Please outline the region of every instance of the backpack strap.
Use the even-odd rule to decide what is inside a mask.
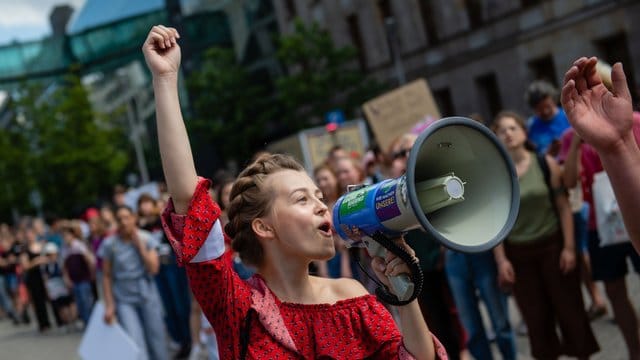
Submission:
[[[549,166],[544,154],[536,154],[537,161],[539,166],[543,173],[545,183],[547,187],[548,191],[549,199],[556,215],[559,216],[558,210],[555,203],[555,197],[560,194],[566,193],[566,189],[562,186],[556,189],[553,188],[551,182],[551,174]]]

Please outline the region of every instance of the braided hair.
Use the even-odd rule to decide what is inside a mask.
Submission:
[[[243,262],[255,266],[260,266],[263,261],[263,249],[252,229],[251,223],[255,219],[266,215],[271,207],[273,200],[273,193],[264,185],[268,176],[279,171],[286,170],[304,171],[303,167],[294,159],[290,156],[281,154],[266,154],[259,157],[240,173],[231,190],[230,201],[227,210],[229,221],[225,228],[226,234],[232,238],[232,247],[240,256]]]

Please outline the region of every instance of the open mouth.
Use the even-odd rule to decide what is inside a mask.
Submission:
[[[318,228],[321,232],[328,236],[332,235],[332,230],[330,222],[323,222]]]

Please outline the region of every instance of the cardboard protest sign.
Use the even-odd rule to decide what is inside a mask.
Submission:
[[[438,119],[440,118],[440,113],[436,103],[425,79],[419,79],[375,98],[363,104],[363,109],[367,119],[374,133],[376,139],[382,150],[386,151],[393,140],[398,136],[409,131],[417,122],[422,120],[426,115]]]

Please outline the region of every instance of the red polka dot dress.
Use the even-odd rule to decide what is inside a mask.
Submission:
[[[209,180],[200,179],[186,215],[176,215],[171,200],[163,215],[163,226],[180,263],[186,266],[191,288],[205,315],[215,330],[221,359],[350,359],[414,359],[403,346],[402,336],[386,308],[372,294],[340,301],[334,304],[320,304],[308,305],[281,302],[270,290],[258,274],[245,282],[237,276],[226,256],[223,256],[225,236],[218,222],[220,210],[208,194]],[[437,353],[440,358],[446,358],[446,351],[434,337]]]

